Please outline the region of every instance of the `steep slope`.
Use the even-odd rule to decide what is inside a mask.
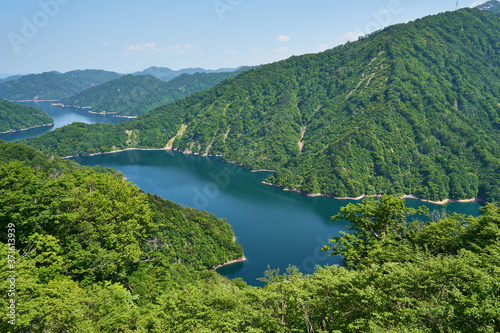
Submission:
[[[476,6],[475,8],[482,10],[485,10],[491,12],[495,14],[500,14],[500,3],[498,0],[494,0],[492,1],[488,1],[485,3],[481,5]]]
[[[173,70],[169,68],[165,67],[157,67],[153,66],[153,67],[148,68],[143,71],[134,73],[133,75],[152,75],[163,81],[168,81],[173,79],[183,74],[208,73],[213,73],[232,72],[238,70],[235,68],[223,68],[215,70],[208,70],[201,68],[188,68],[177,70]]]
[[[58,100],[81,92],[93,86],[98,85],[110,80],[118,78],[121,74],[99,70],[76,70],[62,74],[57,72],[47,72],[40,74],[35,74],[27,75],[15,80],[11,80],[0,84],[0,98],[11,100]]]
[[[246,72],[213,88],[151,111],[132,122],[111,126],[76,124],[27,141],[31,145],[63,155],[85,154],[132,147],[147,148],[173,148],[197,153],[222,155],[225,160],[235,161],[253,169],[273,169],[277,171],[267,180],[275,184],[308,193],[325,193],[337,196],[353,196],[382,193],[405,193],[432,200],[449,198],[461,199],[479,196],[485,200],[500,200],[500,17],[472,8],[428,17],[406,24],[391,26],[368,37],[321,53],[294,57]]]
[[[81,93],[62,100],[62,103],[69,105],[74,105],[82,107],[91,107],[93,112],[104,112],[124,116],[136,116],[147,112],[155,107],[175,101],[185,97],[195,92],[207,89],[214,86],[224,80],[237,75],[246,69],[242,69],[232,72],[183,74],[167,82],[161,80],[151,75],[126,75],[98,86],[90,88]]]
[[[173,203],[156,195],[146,194],[130,182],[126,182],[120,172],[105,168],[90,168],[46,154],[20,144],[6,143],[0,139],[0,225],[6,229],[9,222],[16,225],[16,244],[18,248],[29,245],[31,237],[46,236],[56,238],[64,251],[67,271],[61,275],[69,275],[81,281],[86,279],[90,280],[98,276],[104,279],[115,279],[117,273],[131,267],[116,267],[122,258],[133,254],[135,258],[130,264],[142,257],[152,258],[157,256],[168,263],[180,262],[199,270],[209,269],[243,255],[243,248],[235,241],[232,228],[226,221],[206,212]],[[105,249],[114,254],[104,258],[98,255]],[[0,233],[0,242],[7,242],[6,233]],[[82,269],[86,264],[88,269]]]
[[[13,103],[0,99],[0,133],[10,131],[16,131],[29,128],[31,127],[47,125],[53,123],[53,119],[41,110],[37,108]]]

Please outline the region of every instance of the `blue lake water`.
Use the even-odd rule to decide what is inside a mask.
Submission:
[[[230,163],[226,163],[215,157],[204,157],[169,151],[128,151],[119,153],[74,158],[83,165],[100,165],[120,169],[128,179],[145,191],[160,195],[166,199],[188,206],[208,211],[221,218],[225,218],[232,226],[238,241],[243,247],[247,261],[221,268],[218,272],[231,278],[242,277],[248,284],[261,285],[257,278],[262,277],[266,267],[279,268],[283,273],[289,265],[296,265],[304,274],[313,273],[315,265],[338,264],[342,263],[339,257],[329,257],[320,251],[330,238],[338,235],[340,230],[347,230],[345,222],[331,222],[330,217],[338,213],[341,207],[355,201],[334,199],[325,197],[309,197],[293,192],[289,192],[261,183],[270,174],[263,172],[255,173]],[[36,136],[76,121],[87,123],[120,123],[128,119],[90,114],[86,110],[56,106],[48,102],[35,103],[30,102],[25,104],[40,108],[54,119],[54,126],[0,135],[0,140],[11,141]],[[450,212],[455,212],[471,215],[477,215],[479,211],[479,203],[450,203],[444,206],[429,204],[414,200],[407,200],[407,206],[417,207],[422,205],[439,210],[445,208]]]
[[[53,102],[22,102],[21,104],[36,107],[40,109],[54,119],[54,126],[45,126],[24,131],[10,133],[0,134],[0,139],[8,142],[38,136],[54,129],[76,122],[80,122],[88,124],[99,123],[111,123],[115,124],[130,120],[131,119],[109,116],[110,115],[105,116],[96,114],[90,114],[87,109],[83,109],[68,107],[68,108],[55,105],[52,105]]]
[[[263,172],[252,172],[234,164],[226,163],[215,157],[204,157],[171,151],[127,151],[125,152],[73,158],[78,163],[91,166],[98,165],[115,168],[122,171],[127,179],[145,191],[153,193],[180,204],[208,211],[221,218],[225,218],[232,226],[238,241],[243,247],[247,261],[221,268],[218,272],[231,278],[242,277],[248,284],[261,285],[257,278],[262,277],[267,267],[278,268],[283,273],[289,265],[296,265],[304,274],[312,273],[316,265],[341,264],[340,257],[329,257],[320,251],[330,238],[338,235],[340,230],[347,230],[345,222],[330,222],[331,216],[337,214],[341,207],[356,201],[346,200],[338,200],[326,197],[309,197],[294,192],[284,191],[276,187],[261,183],[270,174]],[[407,205],[413,207],[424,205],[430,208],[440,210],[445,208],[449,211],[472,215],[478,215],[479,203],[450,203],[444,206],[425,203],[415,200],[407,200]]]

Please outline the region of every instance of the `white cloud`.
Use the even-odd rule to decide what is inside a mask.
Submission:
[[[130,45],[125,48],[129,51],[152,51],[156,50],[156,45],[157,44],[148,42],[148,43],[136,45]]]
[[[107,42],[102,42],[101,45],[105,47],[108,47],[109,46]]]
[[[225,50],[225,54],[228,55],[237,55],[238,53],[236,50],[232,49],[227,49],[229,50]]]
[[[191,50],[196,49],[192,44],[188,43],[182,45],[177,44],[177,45],[170,46],[163,50],[162,51],[173,54],[184,54],[188,51]]]
[[[482,4],[486,2],[486,0],[477,0],[475,1],[468,6],[471,8],[472,8]]]
[[[260,47],[258,46],[254,47],[252,47],[249,49],[250,51],[253,55],[257,55],[260,51]]]
[[[276,40],[276,41],[281,42],[286,42],[290,40],[291,38],[290,36],[280,35],[279,35]]]
[[[355,41],[360,37],[365,35],[361,32],[356,32],[350,31],[352,32],[347,32],[347,33],[339,37],[338,40],[343,43],[347,42],[348,41]]]
[[[284,52],[288,52],[290,49],[287,47],[281,47],[276,49],[273,51],[279,53]]]

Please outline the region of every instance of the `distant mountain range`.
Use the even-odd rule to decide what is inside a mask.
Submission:
[[[134,73],[132,74],[137,75],[152,75],[164,81],[168,81],[173,79],[183,74],[208,73],[234,72],[240,68],[223,68],[215,70],[208,70],[201,68],[189,68],[177,70],[173,70],[169,68],[163,67],[150,67],[143,71]]]
[[[62,100],[63,104],[82,107],[90,107],[92,112],[113,114],[123,116],[137,116],[145,113],[155,107],[175,101],[188,96],[193,93],[207,89],[214,86],[224,80],[235,76],[249,68],[243,68],[232,72],[182,74],[167,82],[161,80],[151,75],[126,75],[114,80],[109,81],[95,87],[90,88],[81,93]]]
[[[0,98],[12,101],[37,100],[61,100],[80,93],[87,89],[121,77],[123,74],[101,70],[77,70],[64,73],[55,71],[40,73],[42,74],[18,75],[10,76],[0,80]],[[183,74],[205,73],[209,74],[226,73],[234,72],[238,69],[229,69],[207,70],[200,68],[189,68],[176,71],[162,67],[151,67],[141,72],[134,73],[134,75],[151,75],[163,81],[169,81]]]
[[[150,111],[133,121],[111,126],[75,124],[24,142],[41,149],[46,149],[63,156],[85,154],[130,148],[171,148],[193,153],[221,155],[225,160],[237,162],[252,169],[271,169],[276,171],[267,181],[282,187],[312,194],[322,193],[340,197],[355,197],[374,194],[407,194],[431,200],[474,198],[478,196],[487,201],[500,200],[500,17],[478,9],[463,9],[392,26],[361,39],[321,53],[298,56],[247,71],[212,88]]]
[[[20,78],[24,76],[25,75],[11,75],[13,76],[9,76],[2,78],[4,79],[0,79],[0,84],[5,82],[15,80]]]
[[[0,84],[0,98],[13,101],[28,100],[59,100],[81,92],[93,86],[99,85],[107,81],[120,77],[120,74],[112,72],[100,70],[76,70],[62,74],[54,71],[37,74],[30,74],[17,79],[11,80]]]

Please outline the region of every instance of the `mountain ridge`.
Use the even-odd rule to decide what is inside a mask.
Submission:
[[[403,193],[429,200],[481,198],[487,201],[500,200],[500,87],[500,19],[494,15],[474,9],[462,9],[392,26],[361,39],[321,53],[293,57],[245,72],[208,90],[151,111],[132,122],[111,127],[74,125],[26,142],[40,149],[47,149],[63,156],[133,148],[165,148],[169,141],[174,149],[202,154],[221,155],[225,161],[233,161],[252,169],[271,169],[276,171],[267,181],[282,187],[308,193],[323,193],[341,197],[387,193],[392,194]],[[89,137],[75,144],[70,136]],[[182,135],[176,135],[183,126]]]
[[[230,77],[237,75],[248,68],[244,67],[233,72],[229,72],[182,74],[169,81],[163,81],[150,74],[146,75],[135,75],[129,74],[88,89],[76,95],[63,99],[61,103],[73,106],[91,108],[92,112],[111,114],[122,116],[137,116],[147,112],[153,108],[161,105],[170,103],[185,97],[192,93],[207,89]]]
[[[164,81],[168,81],[173,79],[183,74],[208,73],[234,72],[245,66],[241,66],[237,68],[221,68],[213,70],[200,68],[199,67],[193,68],[185,68],[177,70],[173,70],[167,67],[152,66],[142,71],[136,72],[132,75],[152,75]]]
[[[76,70],[64,73],[60,73],[55,71],[40,73],[42,74],[31,74],[12,80],[0,84],[0,98],[14,101],[27,100],[58,100],[78,93],[92,86],[101,84],[112,79],[118,78],[121,74],[100,70],[92,70]]]

